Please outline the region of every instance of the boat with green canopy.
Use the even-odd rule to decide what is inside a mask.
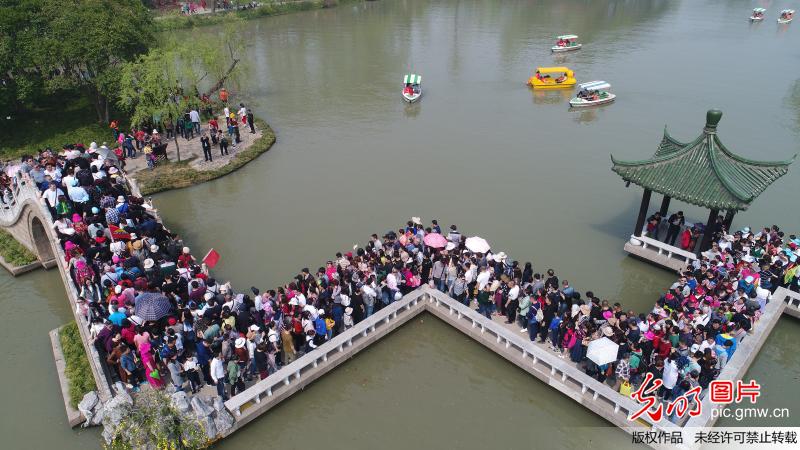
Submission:
[[[413,103],[417,101],[421,97],[422,93],[421,84],[421,75],[415,74],[407,74],[404,76],[403,83],[404,87],[402,92],[402,96],[405,101],[409,103]]]

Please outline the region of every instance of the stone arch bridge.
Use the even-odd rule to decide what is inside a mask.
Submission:
[[[40,202],[38,189],[32,182],[15,178],[9,193],[0,205],[0,227],[10,234],[25,247],[37,256],[39,264],[47,269],[56,266],[55,256],[57,252],[53,247],[54,237],[48,210]]]
[[[112,396],[109,386],[106,366],[100,362],[100,358],[92,343],[85,318],[77,314],[76,302],[79,294],[64,264],[59,263],[66,260],[64,252],[58,244],[49,210],[41,202],[38,189],[32,180],[22,177],[15,177],[9,191],[0,204],[0,227],[11,235],[19,242],[37,256],[39,264],[46,269],[57,268],[61,276],[73,314],[76,320],[101,399],[107,399]]]

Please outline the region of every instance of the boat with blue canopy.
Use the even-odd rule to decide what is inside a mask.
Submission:
[[[763,8],[754,8],[753,11],[752,15],[750,16],[750,20],[754,22],[756,21],[760,21],[764,20],[764,15],[767,9]]]
[[[617,96],[608,91],[612,87],[608,82],[599,80],[578,84],[579,91],[577,96],[569,101],[570,107],[585,107],[601,105],[610,103],[614,101]]]
[[[417,101],[421,97],[422,93],[421,84],[421,75],[415,74],[407,74],[404,76],[403,83],[404,87],[402,92],[402,96],[405,101],[409,103],[413,103]]]

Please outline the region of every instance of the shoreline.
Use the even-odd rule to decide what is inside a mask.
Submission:
[[[142,196],[149,196],[157,193],[194,186],[223,177],[236,171],[272,148],[277,139],[275,132],[267,123],[260,119],[256,119],[255,123],[262,135],[256,139],[242,150],[235,153],[226,164],[219,167],[203,170],[192,167],[192,164],[200,155],[193,155],[179,162],[171,162],[165,165],[159,166],[152,170],[141,169],[133,173],[129,171],[128,176],[133,179],[139,187]]]
[[[359,0],[300,0],[302,1],[276,2],[269,2],[254,8],[244,9],[221,10],[213,13],[212,12],[189,15],[184,14],[153,16],[154,31],[160,32],[221,24],[232,18],[238,18],[246,20],[267,17],[273,17],[298,12],[332,8],[349,3],[353,3]]]

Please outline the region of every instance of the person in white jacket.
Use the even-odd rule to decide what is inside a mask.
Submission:
[[[225,388],[225,383],[226,371],[222,353],[220,352],[215,355],[210,365],[210,372],[212,380],[215,382],[217,388],[217,392],[220,397],[222,397],[223,401],[228,399]]]
[[[666,359],[663,372],[663,383],[664,393],[663,398],[666,400],[671,400],[672,395],[672,391],[678,380],[679,370],[676,361],[678,357],[677,352],[674,352]]]

